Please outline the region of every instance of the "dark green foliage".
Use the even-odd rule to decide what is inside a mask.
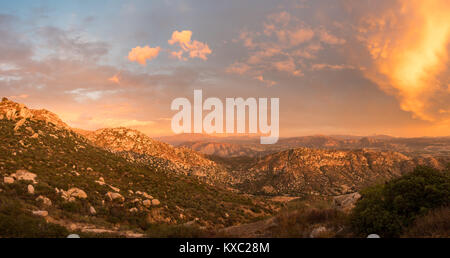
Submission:
[[[431,210],[449,204],[450,200],[450,179],[448,170],[441,172],[431,168],[425,167],[417,167],[413,172],[391,181],[383,185],[379,185],[369,188],[362,192],[362,198],[357,202],[356,206],[351,215],[351,223],[356,233],[362,236],[373,233],[379,234],[384,237],[396,237],[400,236],[406,227],[410,226],[417,217],[425,214]]]
[[[17,238],[15,237],[28,238],[57,238],[66,237],[69,233],[64,227],[54,224],[46,222],[43,218],[32,215],[29,211],[25,211],[18,200],[12,200],[5,198],[0,198],[0,237],[10,237]]]

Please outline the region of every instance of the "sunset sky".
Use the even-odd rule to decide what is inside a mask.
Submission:
[[[152,1],[24,1],[18,0],[0,2],[0,95],[34,108],[44,108],[54,112],[71,126],[84,129],[125,126],[135,128],[152,136],[171,135],[170,120],[176,111],[170,110],[171,101],[178,97],[193,98],[193,89],[202,89],[204,97],[276,97],[280,98],[280,137],[318,134],[345,134],[362,135],[385,134],[396,136],[450,136],[450,77],[449,60],[450,38],[450,0],[388,0],[246,1],[238,0],[216,1],[201,0],[189,1],[158,0]]]

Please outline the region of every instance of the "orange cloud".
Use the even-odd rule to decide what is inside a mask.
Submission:
[[[184,60],[183,55],[184,51],[188,53],[190,58],[199,58],[203,60],[207,60],[207,55],[211,54],[212,52],[208,45],[205,43],[200,42],[196,40],[192,41],[191,39],[192,35],[192,31],[186,30],[180,32],[178,31],[174,31],[171,38],[168,42],[171,45],[177,44],[180,46],[181,50],[177,52],[172,52],[171,55],[181,60]]]
[[[291,73],[293,75],[300,76],[304,75],[303,74],[297,67],[295,63],[292,59],[282,61],[274,62],[273,65],[278,71],[282,71]]]
[[[366,75],[380,86],[385,91],[397,97],[403,110],[412,112],[415,116],[424,120],[435,121],[446,119],[448,114],[438,110],[450,110],[450,94],[445,91],[443,78],[448,78],[449,71],[448,67],[449,55],[448,49],[450,42],[450,2],[446,0],[432,0],[428,1],[416,0],[399,0],[395,8],[390,8],[384,13],[365,18],[363,24],[359,30],[374,62],[374,68],[366,70]]]
[[[172,57],[177,58],[177,59],[186,61],[188,59],[184,57],[183,56],[183,50],[179,50],[181,51],[173,51],[170,53]]]
[[[330,33],[321,26],[313,27],[309,25],[302,20],[286,11],[282,11],[274,14],[269,14],[263,24],[262,30],[251,31],[245,30],[240,33],[238,39],[234,39],[232,42],[241,42],[248,49],[248,54],[227,67],[226,71],[230,73],[234,73],[242,75],[246,74],[261,81],[268,82],[268,80],[259,75],[263,74],[269,78],[275,77],[273,72],[282,72],[296,77],[300,77],[304,76],[303,71],[326,45],[344,44],[346,41]],[[269,85],[274,85],[277,83],[273,81]]]
[[[325,43],[332,45],[343,44],[347,41],[346,40],[339,38],[331,34],[327,31],[326,30],[322,30],[319,35],[320,36],[320,40]]]
[[[157,57],[161,49],[158,47],[152,48],[148,46],[143,47],[137,46],[130,51],[128,55],[128,59],[132,62],[137,62],[142,65],[146,65],[147,60],[151,60]]]
[[[243,74],[247,72],[250,68],[250,66],[244,63],[241,63],[237,62],[228,67],[226,71],[229,73],[234,73],[242,75]]]
[[[253,79],[255,79],[265,84],[269,87],[276,85],[276,82],[275,81],[267,80],[261,75],[257,76]]]
[[[111,83],[112,82],[116,84],[120,84],[120,79],[118,75],[114,75],[114,76],[108,79]]]
[[[295,46],[307,41],[311,40],[314,36],[314,31],[313,31],[310,29],[297,29],[299,30],[289,31],[288,32],[290,44],[291,46]]]
[[[337,65],[325,64],[321,63],[319,64],[313,64],[312,66],[312,70],[316,71],[319,70],[333,70],[337,71],[338,70],[353,69],[357,69],[356,67],[349,65],[340,64],[342,65]]]

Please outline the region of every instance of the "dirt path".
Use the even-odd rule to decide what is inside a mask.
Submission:
[[[74,222],[62,220],[58,220],[51,217],[45,217],[48,222],[60,225],[66,228],[70,231],[79,231],[87,233],[91,233],[100,234],[104,233],[111,234],[128,238],[141,238],[145,236],[144,234],[135,232],[130,230],[125,230],[127,231],[116,229],[108,229],[96,226],[96,225],[85,223]]]

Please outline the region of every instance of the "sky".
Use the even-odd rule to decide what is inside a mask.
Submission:
[[[0,2],[0,95],[34,108],[45,108],[57,114],[72,127],[90,130],[123,126],[137,129],[151,136],[172,135],[170,120],[176,112],[170,109],[171,101],[179,97],[193,98],[193,89],[202,89],[204,97],[216,97],[224,101],[228,97],[280,98],[280,137],[324,134],[374,135],[379,134],[408,137],[450,135],[450,71],[449,66],[450,30],[450,2],[446,0],[327,0],[305,1],[284,0],[278,1],[248,0],[209,1],[205,0],[103,1],[73,0],[61,1],[18,0]]]

